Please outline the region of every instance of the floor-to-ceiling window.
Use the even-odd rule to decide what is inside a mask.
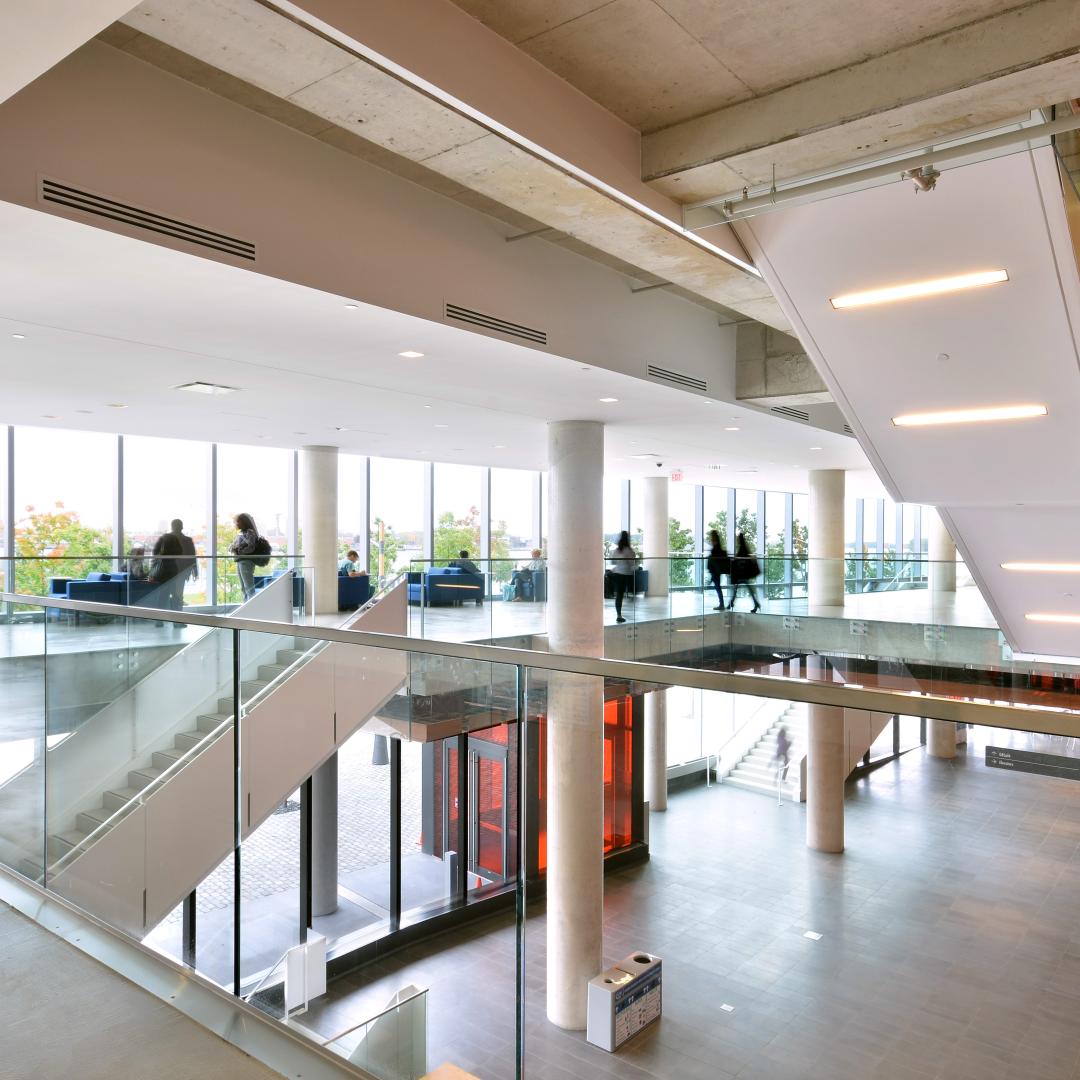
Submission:
[[[370,567],[372,575],[383,576],[407,569],[411,559],[423,559],[427,554],[424,548],[429,509],[425,507],[426,475],[429,465],[420,461],[372,457],[370,464]]]
[[[696,535],[696,504],[697,486],[683,482],[669,483],[669,523],[668,554],[673,556],[680,552],[694,553],[701,548],[701,538]],[[689,587],[695,584],[695,560],[672,558],[670,565],[670,583],[673,588]]]
[[[732,524],[729,506],[729,488],[706,485],[703,490],[703,515],[705,526],[705,534],[704,545],[708,546],[708,531],[715,529],[720,535],[722,543],[729,549],[732,545],[731,528]]]
[[[8,535],[10,522],[8,513],[9,495],[8,487],[9,469],[8,444],[9,428],[0,424],[0,591],[7,591],[9,587],[9,563],[5,561],[8,554]],[[4,612],[0,610],[0,618]]]
[[[338,538],[339,560],[343,559],[349,550],[356,550],[359,556],[359,566],[364,569],[367,559],[367,548],[365,542],[368,527],[367,518],[367,474],[368,460],[365,456],[342,452],[338,460]]]
[[[484,469],[479,466],[438,463],[434,464],[434,557],[438,562],[458,558],[461,551],[467,551],[474,560],[482,555],[482,518],[485,508],[485,500],[483,492]]]
[[[123,502],[124,554],[128,555],[140,548],[147,554],[151,553],[157,539],[170,528],[172,520],[180,519],[184,533],[193,539],[198,554],[205,555],[214,549],[210,536],[210,444],[185,440],[126,435],[123,440]],[[205,603],[209,575],[205,560],[196,563],[197,572],[185,580],[184,595],[186,603]]]
[[[41,595],[49,593],[48,578],[54,576],[81,577],[91,571],[109,571],[112,567],[117,466],[117,436],[99,433],[17,426],[14,439],[15,485],[14,554],[23,557],[16,564],[15,583],[18,592]],[[50,559],[80,557],[63,563],[63,567],[26,556],[44,556]]]
[[[493,468],[490,472],[490,516],[491,558],[498,561],[492,563],[493,582],[498,585],[509,581],[514,564],[530,560],[532,549],[540,547],[540,494],[539,473],[524,470]]]
[[[624,528],[628,507],[626,503],[627,489],[627,481],[613,477],[605,476],[603,482],[602,524],[604,548],[605,552],[615,547],[619,534]]]
[[[789,596],[791,583],[791,542],[788,513],[790,495],[782,492],[769,491],[764,494],[765,514],[762,549],[764,556],[762,563],[767,596],[780,598]]]

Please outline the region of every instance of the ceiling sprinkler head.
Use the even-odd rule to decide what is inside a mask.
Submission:
[[[928,165],[903,173],[903,178],[911,180],[915,186],[917,192],[928,192],[934,190],[940,174],[932,165]]]

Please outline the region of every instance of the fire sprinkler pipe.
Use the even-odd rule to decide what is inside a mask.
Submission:
[[[718,196],[684,206],[684,212],[709,207],[720,207],[725,222],[737,220],[786,203],[832,192],[836,190],[876,179],[894,177],[901,180],[925,166],[936,165],[982,153],[1012,147],[1080,129],[1080,112],[1041,124],[1020,128],[941,149],[925,151],[882,164],[772,191],[764,195],[734,200],[728,196]]]

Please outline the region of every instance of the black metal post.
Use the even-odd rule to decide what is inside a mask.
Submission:
[[[300,820],[300,943],[306,942],[308,931],[312,926],[312,862],[311,858],[312,844],[312,779],[310,775],[301,785]]]
[[[196,923],[196,890],[193,889],[183,900],[182,917],[182,955],[183,963],[193,969],[197,967],[196,958],[196,940],[197,936]]]
[[[393,933],[400,928],[401,903],[401,741],[393,737],[389,743],[390,793],[390,929]]]
[[[241,993],[241,851],[242,819],[240,763],[240,727],[241,687],[240,631],[235,629],[232,633],[233,665],[233,686],[234,816],[233,935],[234,995],[239,997]]]
[[[467,902],[468,884],[468,863],[469,859],[468,840],[469,790],[469,735],[465,732],[457,736],[457,765],[458,777],[457,781],[458,801],[458,876],[457,889],[459,902],[463,905]]]

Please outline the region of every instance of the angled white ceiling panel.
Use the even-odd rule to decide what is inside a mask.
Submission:
[[[1080,612],[1080,579],[1062,580],[1060,575],[1017,575],[1000,569],[1005,560],[1080,560],[1080,284],[1068,234],[1057,171],[1050,147],[1001,157],[944,173],[935,192],[916,194],[908,184],[895,183],[757,217],[743,227],[744,236],[884,482],[895,498],[941,506],[967,561],[1014,648],[1029,652],[1080,656],[1080,627],[1034,626],[1025,616],[1031,611]],[[951,294],[847,310],[834,310],[829,299],[858,291],[997,268],[1008,271],[1008,282]],[[1021,403],[1046,405],[1046,417],[1005,423],[914,428],[895,427],[891,418],[903,413]]]

